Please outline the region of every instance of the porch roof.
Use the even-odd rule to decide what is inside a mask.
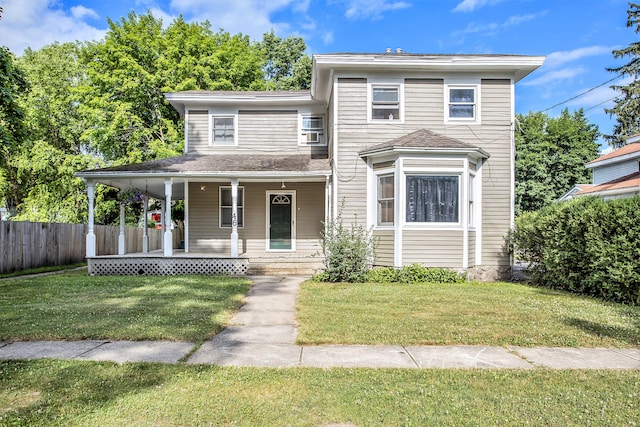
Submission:
[[[315,159],[308,155],[301,154],[287,155],[241,154],[198,154],[193,153],[174,157],[133,164],[81,171],[75,174],[79,177],[122,189],[132,187],[146,190],[152,197],[164,197],[164,183],[168,178],[175,184],[181,184],[190,180],[209,181],[227,181],[231,179],[237,179],[243,182],[276,180],[315,181],[322,180],[331,175],[331,168],[328,159]],[[180,198],[184,197],[182,185],[173,185],[173,196]]]
[[[477,157],[484,158],[489,158],[489,154],[481,148],[471,144],[452,138],[425,129],[421,129],[407,135],[382,143],[373,146],[359,153],[361,157],[366,157],[386,153],[393,151],[400,152],[418,152],[445,153],[473,154]]]

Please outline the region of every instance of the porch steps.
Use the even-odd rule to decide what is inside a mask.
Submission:
[[[250,257],[247,275],[273,275],[278,276],[282,275],[303,276],[308,276],[322,272],[324,270],[324,266],[322,258],[314,257],[283,257]]]

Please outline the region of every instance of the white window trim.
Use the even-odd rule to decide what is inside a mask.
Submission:
[[[401,124],[405,122],[404,93],[404,79],[393,78],[391,79],[367,79],[367,121],[371,124]],[[375,87],[398,88],[399,104],[399,119],[372,119],[373,97],[373,88]]]
[[[452,124],[480,124],[481,110],[481,85],[479,80],[446,80],[444,87],[444,117],[445,123]],[[474,118],[453,118],[449,116],[450,96],[450,89],[474,89]]]
[[[218,186],[218,224],[220,229],[231,229],[233,225],[222,225],[222,207],[231,207],[229,206],[222,206],[222,193],[223,189],[227,189],[231,192],[232,186]],[[238,186],[238,207],[242,207],[242,221],[238,220],[238,229],[243,229],[244,227],[245,198],[245,193],[244,186]],[[240,190],[242,190],[242,198],[240,198]],[[242,225],[239,224],[242,223]]]
[[[237,111],[209,111],[209,122],[208,129],[209,133],[208,138],[208,145],[212,147],[221,146],[238,146],[238,115]],[[233,143],[229,143],[215,142],[213,139],[213,130],[214,118],[233,118],[234,134],[234,139]]]
[[[375,190],[373,200],[374,209],[373,210],[374,225],[375,229],[386,230],[393,230],[397,221],[397,211],[396,204],[398,203],[397,186],[397,179],[394,168],[377,170],[374,172],[374,186]],[[394,179],[394,193],[393,197],[394,207],[394,221],[391,223],[379,223],[378,210],[378,191],[379,179],[383,177],[387,177],[391,175]]]
[[[459,230],[463,230],[465,226],[463,216],[463,212],[461,200],[463,200],[464,192],[463,181],[465,177],[464,171],[458,170],[450,170],[404,170],[402,178],[403,182],[403,192],[402,197],[403,209],[403,215],[400,220],[404,228],[409,229],[449,230],[455,229]],[[406,217],[407,201],[407,194],[406,181],[408,176],[454,176],[458,177],[458,222],[409,222]],[[467,203],[468,201],[463,202]]]
[[[299,137],[298,140],[298,146],[327,146],[326,118],[327,117],[323,114],[303,113],[298,116],[299,123],[298,126],[299,131],[298,132]],[[314,143],[307,142],[305,133],[303,133],[304,128],[303,127],[304,119],[309,117],[316,117],[322,119],[322,133],[320,142]]]
[[[467,192],[468,195],[467,200],[467,204],[469,205],[468,212],[468,224],[469,230],[475,230],[477,221],[477,211],[478,201],[477,197],[478,189],[477,177],[475,172],[469,171],[468,177],[469,185]]]

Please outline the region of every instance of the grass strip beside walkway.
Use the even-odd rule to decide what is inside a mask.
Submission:
[[[640,307],[603,302],[599,300],[547,289],[511,283],[413,284],[333,284],[304,282],[299,293],[297,318],[299,323],[298,344],[357,344],[446,345],[461,344],[494,346],[607,347],[629,348],[640,346]]]
[[[176,340],[200,343],[210,338],[221,330],[232,314],[240,305],[250,286],[250,281],[245,278],[200,276],[159,277],[151,276],[113,276],[91,277],[83,271],[25,279],[15,279],[0,281],[0,340],[70,340],[93,339],[128,340]]]
[[[0,361],[0,425],[91,425],[110,426],[133,425],[240,425],[263,426],[279,425],[310,426],[339,424],[366,425],[629,425],[640,419],[639,393],[640,371],[456,370],[316,369],[266,369],[148,364],[144,363],[119,365],[108,363],[69,361]]]

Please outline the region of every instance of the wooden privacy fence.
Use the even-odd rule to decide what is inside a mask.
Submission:
[[[85,261],[86,247],[85,238],[88,226],[81,224],[72,224],[0,221],[0,274],[15,271],[46,266],[67,265]],[[96,255],[117,255],[118,247],[119,227],[113,226],[96,225],[94,229],[97,244],[96,249]],[[125,227],[126,253],[142,252],[142,244],[143,228]],[[162,244],[162,230],[156,229],[148,229],[149,243],[149,251],[160,249]],[[182,228],[176,228],[173,233],[174,241],[174,248],[178,247],[182,238]]]

